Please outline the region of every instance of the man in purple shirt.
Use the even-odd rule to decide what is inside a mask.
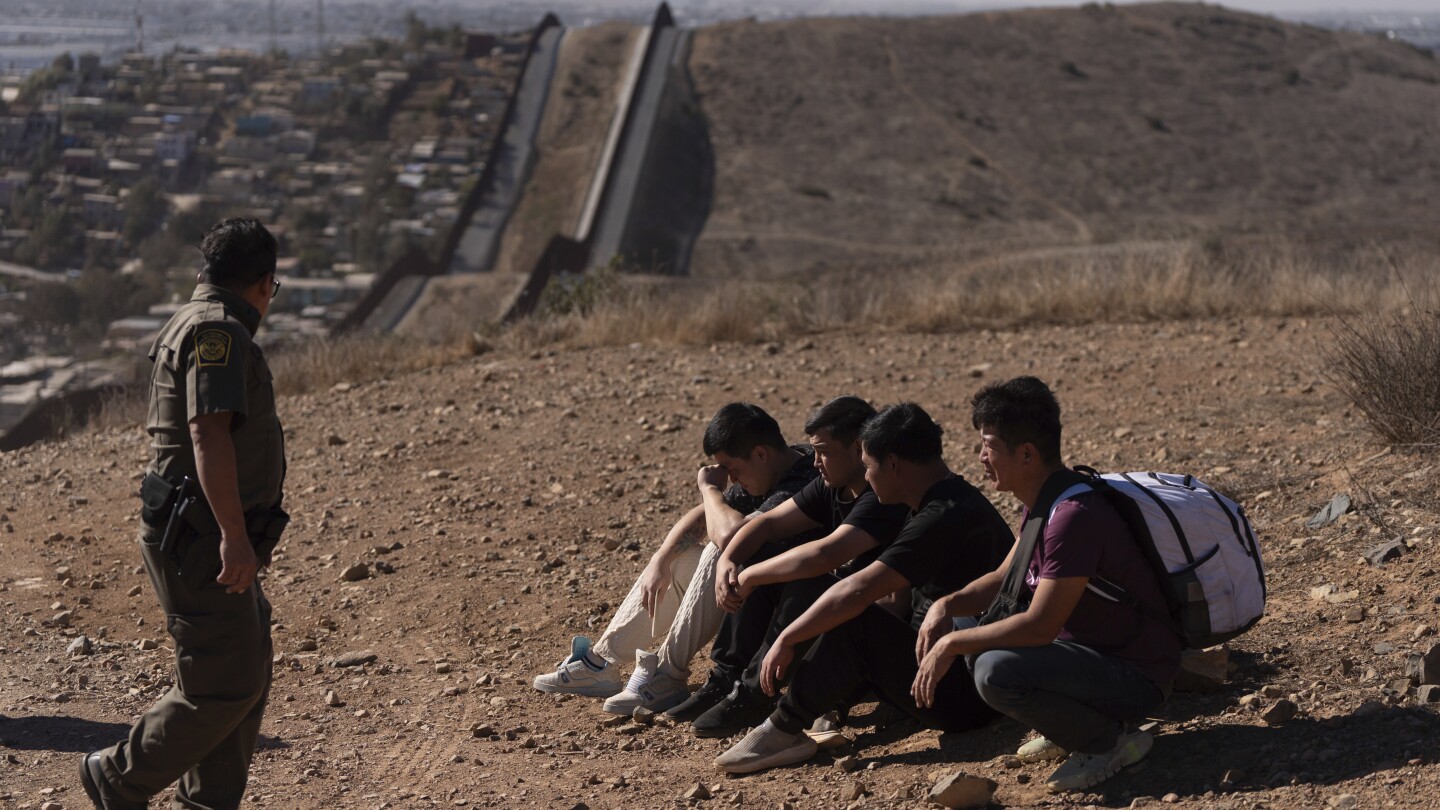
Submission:
[[[1013,493],[1027,508],[1025,520],[1046,520],[1028,563],[1020,608],[1007,617],[972,628],[953,630],[952,617],[976,615],[994,600],[1017,549],[1013,548],[999,568],[932,606],[921,629],[916,650],[920,665],[912,689],[920,707],[934,702],[937,685],[960,655],[971,665],[978,693],[991,707],[1037,730],[1043,736],[1022,746],[1018,754],[1027,761],[1068,757],[1045,783],[1055,792],[1087,789],[1143,758],[1154,744],[1150,734],[1131,727],[1163,702],[1178,668],[1182,640],[1165,625],[1134,608],[1110,600],[1088,585],[1097,576],[1118,586],[1152,609],[1144,613],[1165,615],[1165,603],[1157,579],[1123,518],[1104,497],[1091,491],[1060,498],[1047,515],[1031,511],[1057,498],[1075,476],[1062,462],[1060,408],[1050,389],[1035,377],[1022,377],[983,388],[972,400],[972,420],[981,437],[980,459],[994,490]]]

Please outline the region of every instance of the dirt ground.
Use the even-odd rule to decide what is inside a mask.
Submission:
[[[1387,450],[1324,376],[1320,351],[1333,325],[1290,319],[1052,328],[945,335],[817,335],[776,344],[620,348],[488,355],[422,373],[281,400],[290,456],[288,495],[295,522],[264,584],[275,607],[275,683],[246,805],[273,808],[786,806],[796,808],[921,806],[934,779],[958,770],[996,780],[1000,806],[1393,807],[1433,806],[1440,791],[1436,713],[1404,679],[1407,651],[1433,646],[1440,605],[1432,576],[1440,505],[1436,459]],[[529,680],[564,657],[571,634],[598,634],[670,523],[697,500],[693,480],[704,422],[721,403],[744,398],[769,408],[795,441],[807,412],[830,396],[853,391],[880,404],[913,398],[948,427],[948,460],[972,481],[980,478],[966,402],[979,384],[1031,372],[1055,384],[1065,410],[1067,458],[1109,470],[1159,469],[1197,473],[1244,503],[1262,538],[1271,585],[1268,618],[1231,644],[1229,681],[1213,693],[1178,693],[1161,711],[1154,753],[1092,794],[1053,798],[1041,786],[1050,765],[1006,766],[1026,730],[1005,721],[973,734],[939,735],[874,704],[858,708],[848,749],[795,768],[727,779],[710,762],[730,741],[697,740],[684,729],[610,724],[594,700],[539,694]],[[135,426],[0,455],[0,808],[88,807],[74,773],[79,755],[114,741],[171,684],[171,644],[135,547],[137,486],[148,445]],[[1330,526],[1308,530],[1305,520],[1341,492],[1363,508]],[[1381,568],[1365,564],[1362,551],[1391,537],[1405,537],[1406,552]],[[1283,697],[1299,706],[1294,720],[1270,726],[1261,717]],[[350,668],[331,665],[336,656],[369,650],[375,661]],[[346,583],[341,572],[365,562],[372,577]],[[68,652],[82,634],[93,641],[90,655]],[[859,758],[853,774],[834,764],[844,752]],[[692,669],[692,686],[704,677],[703,653]],[[1013,521],[1016,505],[1004,495],[997,502]],[[1328,601],[1311,596],[1322,585],[1336,586]],[[700,783],[714,798],[685,798]]]

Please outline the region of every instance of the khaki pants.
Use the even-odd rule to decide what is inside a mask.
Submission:
[[[623,666],[634,660],[637,650],[649,650],[658,640],[659,671],[683,681],[688,679],[691,658],[713,639],[725,614],[715,603],[715,572],[720,552],[714,544],[705,542],[684,551],[672,564],[672,584],[663,597],[653,618],[643,609],[641,588],[638,579],[595,646],[595,651],[609,661]]]
[[[101,753],[102,771],[119,793],[141,802],[179,780],[174,806],[194,810],[236,808],[241,804],[271,682],[270,606],[257,580],[245,594],[230,594],[213,580],[220,570],[218,536],[196,537],[182,551],[181,566],[159,551],[160,531],[146,528],[139,539],[143,558],[175,644],[176,684],[135,723],[126,739]]]

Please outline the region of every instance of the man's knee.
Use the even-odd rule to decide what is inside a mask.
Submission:
[[[974,658],[973,669],[975,687],[982,699],[993,708],[1002,711],[1029,690],[1027,679],[1020,677],[1023,666],[1022,656],[1017,651],[1000,649],[987,651],[979,654]]]

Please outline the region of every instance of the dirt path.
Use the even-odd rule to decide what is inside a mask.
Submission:
[[[1179,807],[1319,807],[1352,793],[1362,807],[1422,807],[1440,793],[1436,710],[1399,691],[1407,652],[1435,642],[1434,540],[1439,519],[1436,460],[1382,452],[1338,393],[1323,382],[1316,347],[1329,336],[1324,323],[1251,320],[968,333],[961,335],[820,335],[783,344],[623,348],[493,355],[409,376],[281,401],[290,444],[290,505],[297,518],[265,586],[276,607],[276,680],[247,807],[672,807],[699,781],[717,796],[698,805],[816,808],[849,807],[859,782],[862,807],[916,806],[936,775],[959,769],[996,779],[1002,806],[1087,804],[1122,808],[1171,795]],[[1214,694],[1179,693],[1164,709],[1154,754],[1095,794],[1058,800],[1040,790],[1046,766],[1005,767],[1024,730],[1006,722],[967,736],[922,731],[884,707],[862,706],[851,730],[862,770],[846,774],[826,755],[803,767],[732,780],[709,764],[727,742],[696,740],[682,728],[609,728],[594,701],[541,695],[528,682],[561,658],[572,633],[598,634],[669,523],[692,502],[703,423],[722,402],[743,397],[771,409],[793,439],[813,406],[838,393],[921,401],[947,428],[948,457],[959,472],[979,478],[965,404],[978,385],[1028,371],[1055,383],[1066,411],[1068,458],[1108,469],[1163,468],[1198,473],[1244,502],[1261,535],[1271,573],[1269,618],[1233,645],[1231,682]],[[78,753],[110,743],[169,684],[169,641],[133,545],[136,480],[147,450],[135,427],[0,456],[0,555],[0,807],[87,806],[72,772]],[[1339,491],[1374,509],[1318,530],[1303,522]],[[1296,700],[1299,717],[1271,728],[1248,697],[1263,687]],[[1382,569],[1357,561],[1369,544],[1400,534],[1415,547]],[[357,561],[394,568],[354,584],[340,581],[340,572]],[[338,654],[370,650],[378,660],[352,669],[327,665]],[[1345,602],[1312,601],[1311,587],[1334,583]],[[91,656],[66,654],[80,634],[94,640]]]

